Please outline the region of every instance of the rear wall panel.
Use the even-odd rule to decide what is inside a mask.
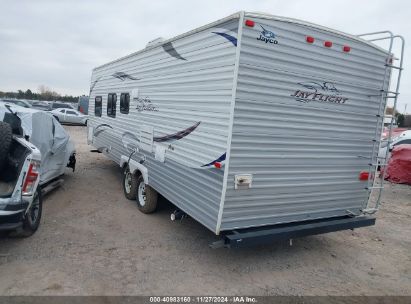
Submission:
[[[244,27],[241,44],[240,63],[236,95],[227,187],[221,226],[223,230],[346,215],[350,212],[358,213],[367,197],[366,183],[358,180],[359,171],[368,170],[368,164],[376,158],[372,153],[380,101],[379,95],[384,81],[384,66],[387,54],[362,42],[312,26],[285,21],[251,18],[256,21],[254,28]],[[251,189],[234,190],[234,178],[236,174],[253,174]],[[319,95],[315,101],[302,95],[294,97],[298,91],[330,96],[341,98],[339,103],[320,101]],[[260,36],[265,30],[274,34],[273,43],[262,41]],[[308,34],[317,40],[313,45],[308,44],[305,39]],[[322,43],[326,40],[333,41],[333,48],[325,48]],[[351,53],[341,52],[344,44],[351,46]]]

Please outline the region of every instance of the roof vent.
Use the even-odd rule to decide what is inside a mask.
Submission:
[[[148,42],[146,46],[146,48],[155,46],[161,44],[164,40],[165,42],[165,38],[164,38],[161,37],[157,38]]]

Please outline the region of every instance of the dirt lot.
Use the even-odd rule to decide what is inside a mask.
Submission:
[[[181,222],[172,222],[168,219],[173,206],[164,202],[160,211],[152,215],[145,215],[139,212],[133,202],[126,199],[122,193],[120,168],[103,155],[89,152],[91,147],[86,145],[86,129],[82,127],[67,127],[72,137],[76,141],[78,154],[78,170],[74,173],[67,171],[66,184],[45,199],[42,223],[38,232],[29,239],[12,239],[0,236],[0,295],[134,295],[138,294],[183,295],[247,294],[254,295],[411,295],[411,232],[410,225],[411,203],[411,187],[400,185],[387,185],[381,210],[378,214],[377,224],[373,227],[294,240],[292,248],[285,242],[262,247],[257,247],[238,250],[220,249],[209,249],[208,244],[216,239],[213,234],[192,219],[187,219]]]

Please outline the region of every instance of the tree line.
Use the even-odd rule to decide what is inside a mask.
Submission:
[[[31,100],[57,101],[77,103],[80,96],[62,95],[43,85],[38,87],[38,92],[34,92],[28,88],[26,91],[20,90],[16,92],[6,92],[0,91],[0,98],[26,99]]]
[[[411,115],[402,114],[397,111],[396,110],[394,114],[393,112],[393,108],[391,107],[387,107],[385,113],[388,115],[394,115],[396,118],[398,127],[403,128],[411,128]]]

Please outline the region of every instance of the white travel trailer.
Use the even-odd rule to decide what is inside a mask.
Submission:
[[[370,193],[375,189],[374,180],[384,109],[388,97],[396,98],[398,89],[393,93],[388,90],[393,63],[392,42],[402,38],[386,32],[367,34],[378,39],[388,39],[391,48],[386,50],[362,38],[298,20],[257,13],[241,12],[168,40],[158,39],[151,42],[142,50],[96,68],[92,72],[89,107],[88,141],[124,169],[124,192],[129,199],[136,199],[140,210],[147,213],[155,210],[158,192],[181,210],[217,234],[224,235],[224,245],[237,246],[253,243],[372,225],[376,219],[365,215],[376,212],[378,205],[369,203]]]

